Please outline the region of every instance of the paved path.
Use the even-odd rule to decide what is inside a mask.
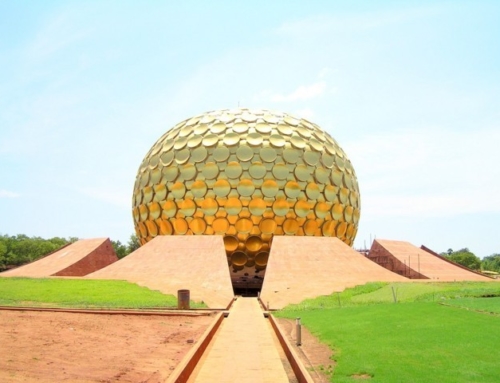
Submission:
[[[200,362],[201,366],[199,370],[195,372],[190,382],[210,383],[233,382],[243,383],[247,382],[256,383],[263,382],[276,383],[289,381],[271,333],[272,329],[265,318],[256,298],[240,298],[234,302],[229,315],[223,322],[214,339],[213,345],[207,349],[206,355]]]

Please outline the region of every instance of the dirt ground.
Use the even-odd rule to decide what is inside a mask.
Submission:
[[[0,313],[0,382],[98,382],[102,383],[117,382],[164,382],[190,348],[195,344],[213,320],[211,316],[190,317],[186,316],[162,316],[83,314],[27,311],[2,311]]]
[[[301,328],[301,334],[302,346],[296,346],[296,326],[295,321],[281,318],[276,318],[283,332],[306,368],[316,383],[330,382],[330,377],[332,376],[335,363],[332,358],[333,354],[329,347],[322,343],[303,326]]]
[[[213,320],[213,316],[162,316],[83,314],[57,312],[9,311],[0,310],[0,382],[97,382],[101,383],[122,382],[146,382],[151,383],[162,382],[167,378],[190,348],[195,344]],[[295,321],[283,319],[277,320],[302,361],[316,382],[328,382],[334,367],[330,349],[302,327],[302,346],[296,347]]]

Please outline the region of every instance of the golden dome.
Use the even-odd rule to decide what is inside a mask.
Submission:
[[[353,244],[360,215],[360,197],[355,171],[345,153],[330,135],[311,122],[284,113],[264,110],[235,109],[208,112],[183,121],[165,133],[153,146],[144,158],[138,172],[133,192],[133,217],[136,231],[142,245],[158,235],[223,235],[229,265],[235,271],[249,268],[259,271],[266,268],[273,235],[322,236],[336,236],[349,245]]]

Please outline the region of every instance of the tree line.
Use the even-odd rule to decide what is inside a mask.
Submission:
[[[440,254],[440,255],[447,259],[476,271],[491,272],[496,273],[500,273],[500,253],[496,253],[485,257],[482,260],[467,248],[463,248],[459,250],[455,251],[451,248],[444,252]]]
[[[56,237],[48,239],[44,239],[40,237],[29,237],[23,234],[19,234],[14,236],[2,235],[0,237],[0,269],[1,271],[35,261],[41,257],[54,251],[69,243],[75,242],[78,238],[71,237],[66,239],[67,238]]]
[[[126,243],[128,244],[123,244],[119,241],[111,241],[116,254],[119,259],[123,258],[124,257],[132,252],[136,250],[140,247],[140,243],[139,240],[135,234],[132,234],[129,239],[130,240]]]
[[[54,237],[49,239],[45,239],[37,236],[29,237],[23,234],[19,234],[14,236],[4,235],[0,235],[0,272],[32,262],[41,258],[57,250],[66,245],[77,241],[80,238],[74,237],[65,238],[59,237]],[[119,241],[111,241],[118,258],[122,258],[129,254],[140,247],[139,241],[135,235],[131,235],[130,239],[127,244],[123,244]]]

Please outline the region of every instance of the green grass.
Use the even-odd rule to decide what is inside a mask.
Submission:
[[[439,302],[468,297],[500,296],[500,283],[496,282],[457,282],[447,283],[443,282],[413,283],[388,283],[378,282],[376,283],[370,283],[327,296],[321,296],[313,299],[309,299],[295,305],[286,306],[285,310],[308,310],[318,308],[338,308],[358,306],[363,306],[369,304],[394,303],[394,296],[399,303],[406,302]]]
[[[494,297],[490,298],[467,298],[451,300],[446,302],[447,305],[473,310],[486,313],[495,314],[500,314],[500,297]]]
[[[346,290],[342,293],[305,301],[298,305],[289,306],[275,315],[290,318],[301,317],[302,323],[333,350],[336,363],[332,382],[358,382],[357,376],[365,374],[371,377],[369,382],[426,382],[460,383],[479,382],[499,382],[500,338],[497,333],[500,326],[500,298],[471,298],[487,295],[500,295],[500,283],[442,283],[430,284],[414,283],[389,285],[384,283],[370,284]],[[392,286],[398,297],[398,304],[394,303]]]
[[[23,278],[5,277],[0,279],[0,305],[7,306],[22,306],[80,308],[154,308],[177,307],[177,298],[172,295],[168,295],[124,281],[47,278]],[[197,308],[207,307],[203,303],[191,302],[191,308]]]

